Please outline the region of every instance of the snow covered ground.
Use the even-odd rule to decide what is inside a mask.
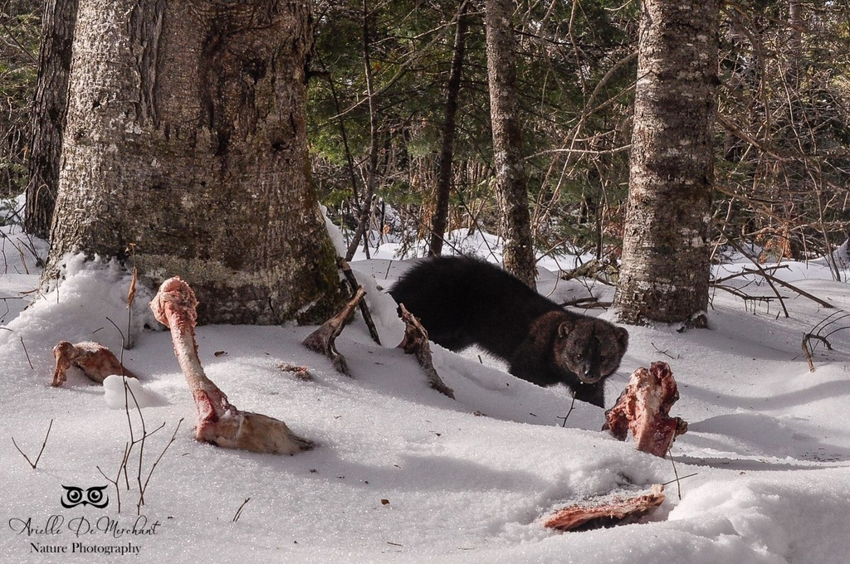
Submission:
[[[197,443],[190,433],[196,411],[175,359],[168,331],[144,329],[158,326],[146,309],[150,295],[137,296],[131,324],[136,347],[122,354],[127,366],[142,376],[144,421],[148,432],[165,425],[145,441],[141,465],[136,444],[118,493],[98,469],[114,480],[132,429],[136,438],[142,434],[138,414],[115,399],[122,386],[107,389],[72,371],[64,388],[51,388],[52,347],[61,340],[98,340],[119,355],[128,317],[125,301],[130,279],[116,268],[97,268],[70,259],[65,284],[24,310],[39,272],[15,228],[3,227],[0,244],[0,392],[4,406],[0,444],[3,474],[0,484],[0,562],[138,561],[143,562],[383,562],[736,563],[845,563],[850,553],[850,330],[829,335],[832,351],[818,345],[810,374],[800,340],[835,311],[784,288],[788,319],[777,302],[747,302],[722,290],[713,294],[708,329],[678,333],[675,327],[630,327],[630,348],[618,373],[608,381],[609,407],[634,369],[660,359],[671,364],[682,396],[671,412],[688,420],[691,429],[674,444],[675,463],[640,452],[602,432],[603,410],[580,402],[561,428],[570,403],[566,388],[544,389],[514,378],[472,350],[459,355],[434,347],[436,369],[458,398],[454,401],[431,390],[414,360],[395,347],[401,334],[392,301],[374,286],[387,287],[410,263],[393,260],[393,246],[387,245],[370,261],[354,262],[384,336],[384,348],[373,343],[359,318],[336,342],[355,375],[350,379],[334,371],[329,361],[299,345],[312,327],[205,326],[197,329],[199,352],[207,373],[239,408],[281,418],[297,433],[320,444],[316,450],[291,457],[250,454]],[[666,483],[667,501],[641,523],[579,533],[557,533],[542,527],[543,518],[567,503],[625,485]],[[844,311],[850,311],[848,284],[832,281],[824,264],[791,264],[776,275]],[[558,301],[589,295],[610,299],[613,289],[600,283],[559,281],[548,269],[573,266],[571,256],[541,261],[540,291]],[[66,485],[86,489],[107,485],[108,507],[63,506]],[[753,277],[730,280],[751,295],[770,296],[771,288]],[[283,363],[307,366],[314,379],[305,382],[278,368]],[[173,434],[176,438],[153,470],[139,512],[139,475],[143,483]],[[53,421],[38,467],[33,470],[11,441],[34,460]],[[718,276],[750,267],[744,262],[719,267]],[[840,314],[821,334],[850,325]]]

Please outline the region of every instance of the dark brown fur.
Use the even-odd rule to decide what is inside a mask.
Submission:
[[[438,257],[424,260],[407,272],[390,290],[390,294],[420,320],[434,342],[452,350],[461,350],[473,344],[508,362],[510,374],[542,386],[563,383],[575,391],[577,399],[602,407],[604,403],[604,380],[617,369],[628,344],[628,331],[605,321],[566,311],[499,268],[480,260],[463,257]]]

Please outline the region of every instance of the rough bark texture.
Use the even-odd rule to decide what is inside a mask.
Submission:
[[[707,307],[710,258],[709,238],[711,197],[713,174],[712,128],[716,108],[715,95],[717,82],[717,42],[719,7],[717,0],[646,0],[643,4],[630,169],[630,190],[624,237],[622,267],[615,302],[620,309],[621,320],[627,323],[650,321],[673,322],[682,321]]]
[[[432,257],[441,255],[445,233],[448,226],[448,214],[449,200],[452,182],[452,170],[455,140],[456,118],[459,102],[468,20],[467,16],[468,2],[464,1],[459,11],[455,34],[453,55],[446,92],[444,122],[442,128],[438,180],[436,191],[436,197],[435,208],[431,223],[431,237],[429,253]]]
[[[276,324],[284,320],[317,321],[330,315],[340,302],[334,252],[310,184],[306,145],[306,98],[304,69],[311,43],[310,1],[258,0],[237,3],[209,0],[167,2],[160,0],[81,0],[78,13],[60,188],[51,235],[52,246],[45,281],[55,276],[65,252],[131,259],[144,280],[154,284],[178,274],[193,286],[199,298],[199,322]]]
[[[516,47],[510,22],[514,3],[510,0],[487,0],[485,4],[485,17],[490,108],[493,142],[496,193],[501,211],[501,234],[504,239],[504,268],[531,287],[535,287],[535,260],[531,234],[525,173],[522,155],[522,134],[519,120],[515,62]]]
[[[43,12],[38,77],[31,113],[31,135],[29,149],[28,183],[26,191],[26,208],[24,228],[29,233],[46,239],[49,234],[58,188],[62,142],[68,95],[68,85],[78,0],[46,0]]]

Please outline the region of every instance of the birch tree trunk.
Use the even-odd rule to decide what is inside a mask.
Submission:
[[[717,0],[644,0],[639,45],[639,56],[630,169],[630,185],[621,272],[615,299],[622,321],[629,323],[648,321],[673,322],[684,320],[707,308],[710,267],[709,239],[713,173],[713,124],[716,108],[717,65],[719,4]]]
[[[513,0],[485,0],[485,13],[486,42],[491,122],[492,128],[496,192],[499,203],[501,220],[501,234],[504,239],[504,268],[533,288],[535,287],[535,260],[530,225],[526,179],[522,151],[522,134],[520,124],[515,62],[516,45],[511,26]]]
[[[276,324],[285,320],[316,321],[329,317],[339,302],[335,255],[310,181],[306,147],[305,66],[311,45],[310,0],[291,1],[265,0],[230,2],[211,0],[80,0],[71,68],[69,105],[56,211],[51,232],[51,248],[45,282],[56,277],[66,252],[119,258],[138,267],[142,279],[154,284],[178,274],[194,288],[200,302],[199,322]]]

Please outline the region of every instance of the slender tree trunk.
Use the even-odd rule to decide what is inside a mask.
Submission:
[[[138,267],[143,279],[155,284],[177,274],[192,286],[200,300],[199,320],[206,323],[279,323],[285,320],[315,321],[329,317],[339,303],[335,255],[310,182],[306,143],[306,89],[304,71],[312,39],[309,1],[256,0],[239,2],[139,0],[80,0],[70,82],[70,96],[57,203],[51,234],[51,249],[45,282],[55,278],[67,252],[122,258]]]
[[[644,0],[639,47],[638,78],[635,94],[635,109],[630,168],[630,185],[621,271],[615,301],[623,321],[629,323],[648,321],[673,322],[682,321],[707,308],[710,267],[710,220],[713,173],[713,123],[716,105],[719,0]]]
[[[468,22],[467,15],[469,0],[463,0],[458,14],[453,54],[446,93],[444,121],[442,131],[442,136],[435,210],[432,217],[431,230],[431,240],[429,250],[430,255],[437,256],[441,254],[445,235],[448,225],[448,211],[452,180],[452,170],[454,151],[456,123],[456,116],[458,108]]]
[[[31,131],[28,168],[29,180],[26,191],[26,210],[24,224],[25,231],[36,236],[46,239],[49,235],[58,187],[62,141],[67,105],[68,82],[78,0],[46,0],[43,11],[38,76],[35,95],[31,111]]]
[[[801,0],[789,0],[789,15],[788,19],[789,33],[787,52],[787,83],[793,94],[798,94],[800,85],[800,66],[803,58],[802,39],[802,35],[804,23],[802,12],[803,8]]]
[[[485,12],[488,76],[493,143],[496,192],[501,210],[501,229],[504,240],[504,268],[532,287],[535,287],[535,259],[530,226],[525,169],[522,154],[522,134],[519,120],[518,95],[516,84],[516,45],[511,26],[511,19],[513,4],[512,0],[485,0]]]
[[[378,117],[376,112],[373,82],[373,75],[370,56],[371,42],[369,32],[369,13],[367,0],[363,0],[363,49],[364,69],[367,92],[370,121],[370,147],[366,173],[366,191],[363,200],[360,204],[360,215],[357,228],[345,256],[346,261],[352,260],[359,242],[363,240],[365,255],[369,258],[369,249],[368,226],[372,211],[372,201],[377,182],[378,150]]]

